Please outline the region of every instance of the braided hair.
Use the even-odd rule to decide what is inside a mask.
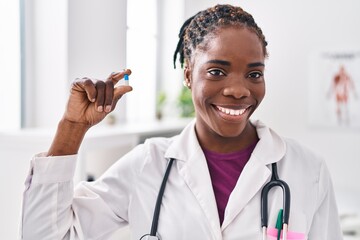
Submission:
[[[226,4],[224,5],[218,5],[199,12],[185,21],[180,30],[179,35],[179,40],[173,58],[174,68],[176,68],[177,55],[179,55],[179,60],[182,68],[183,67],[185,58],[190,59],[191,55],[198,45],[202,43],[207,35],[212,34],[220,27],[229,26],[244,26],[256,33],[262,44],[264,56],[268,56],[266,47],[267,43],[261,29],[258,26],[255,22],[252,16],[241,8]]]

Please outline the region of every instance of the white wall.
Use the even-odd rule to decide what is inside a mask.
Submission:
[[[24,125],[27,127],[55,126],[57,122],[61,117],[67,95],[67,87],[68,71],[67,59],[68,55],[67,28],[68,20],[67,22],[68,6],[67,1],[47,0],[30,0],[25,2],[25,36],[23,36],[25,43],[25,66],[22,66],[25,70],[24,74],[26,83],[25,86],[25,99],[24,103],[25,115],[25,121]]]
[[[158,91],[164,91],[167,97],[166,104],[164,111],[165,117],[169,117],[179,116],[179,112],[176,103],[180,91],[182,86],[183,76],[183,72],[177,60],[177,68],[175,70],[173,66],[173,55],[179,38],[178,37],[179,31],[184,21],[185,15],[185,5],[183,0],[158,0],[160,9],[159,20],[159,40],[158,45],[159,47],[157,65]]]
[[[0,1],[0,77],[0,101],[2,103],[2,111],[6,117],[0,117],[0,130],[9,129],[16,129],[20,127],[20,52],[20,26],[19,1],[13,1],[9,2],[5,1]]]
[[[29,0],[24,2],[26,7],[25,36],[25,76],[26,80],[25,103],[25,127],[55,127],[61,116],[68,96],[70,83],[77,77],[106,78],[111,72],[120,70],[126,67],[126,0],[106,0],[102,1],[92,0]],[[124,101],[119,101],[118,111],[124,111],[125,106]]]
[[[268,48],[270,55],[266,65],[267,96],[255,116],[274,128],[283,135],[296,139],[324,156],[330,169],[337,192],[347,191],[347,189],[355,194],[360,192],[360,129],[332,128],[315,128],[310,126],[307,120],[308,108],[308,100],[309,58],[316,50],[324,47],[330,50],[334,48],[354,47],[360,50],[360,28],[356,27],[360,20],[360,2],[356,0],[330,0],[313,1],[309,0],[299,1],[274,0],[270,1],[259,0],[229,1],[202,0],[196,1],[186,0],[185,15],[188,17],[207,7],[220,3],[240,4],[244,9],[252,14],[264,33],[269,44]]]
[[[130,84],[133,88],[132,93],[126,95],[127,104],[126,115],[126,120],[130,122],[143,122],[155,120],[156,81],[157,83],[156,68],[156,55],[158,47],[157,42],[158,38],[157,31],[157,21],[158,11],[157,0],[149,0],[145,1],[141,0],[132,0],[128,2],[128,13],[127,24],[128,28],[127,35],[127,57],[126,59],[127,65],[132,71],[130,78]]]
[[[88,77],[99,79],[103,79],[110,75],[111,72],[119,71],[126,68],[126,53],[127,5],[126,0],[72,0],[68,2],[69,6],[68,11],[68,56],[67,60],[68,66],[68,75],[66,79],[66,89],[68,89],[70,84],[75,78]],[[115,111],[112,113],[116,118],[120,122],[125,120],[125,96],[119,103]]]

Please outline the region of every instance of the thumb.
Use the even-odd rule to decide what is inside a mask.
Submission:
[[[114,89],[113,103],[113,107],[114,109],[117,103],[123,95],[133,90],[134,89],[130,86],[120,85],[122,86],[119,86],[115,88]]]

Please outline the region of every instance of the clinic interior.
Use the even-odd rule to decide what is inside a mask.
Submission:
[[[7,22],[10,27],[1,32],[1,48],[6,54],[0,54],[1,69],[0,74],[2,112],[0,122],[0,152],[2,156],[1,181],[2,198],[0,224],[1,239],[15,239],[19,229],[22,193],[31,155],[47,150],[66,101],[71,81],[78,77],[104,78],[114,71],[129,68],[133,70],[130,80],[135,92],[122,99],[116,111],[103,123],[90,133],[83,149],[76,173],[76,182],[91,176],[96,178],[115,160],[134,146],[148,137],[160,135],[169,136],[177,133],[191,119],[182,116],[182,109],[179,105],[179,99],[182,92],[182,69],[173,69],[172,56],[177,43],[178,31],[184,20],[206,7],[219,3],[241,4],[243,8],[252,14],[264,33],[268,42],[269,57],[266,61],[266,98],[253,118],[258,118],[286,137],[293,138],[320,154],[325,158],[333,179],[343,230],[350,235],[345,239],[360,239],[360,59],[360,28],[353,27],[360,22],[360,2],[356,0],[287,1],[283,0],[264,1],[260,0],[229,1],[201,0],[126,0],[79,0],[73,1],[21,0],[0,8],[1,23]],[[335,104],[325,95],[331,82],[327,77],[337,70],[339,64],[347,66],[357,91],[357,96],[349,94],[348,119],[342,123],[337,118]],[[100,163],[94,160],[100,156],[110,160]],[[116,236],[128,236],[126,230],[122,230]],[[109,147],[108,142],[118,142]]]

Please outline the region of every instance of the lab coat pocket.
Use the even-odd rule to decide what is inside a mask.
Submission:
[[[303,212],[299,211],[292,210],[290,213],[290,217],[289,221],[287,239],[290,240],[307,240],[307,225],[306,216]],[[275,216],[269,224],[268,231],[267,229],[268,240],[277,240],[278,231],[274,226],[276,225],[276,221]],[[280,239],[282,239],[282,237],[280,234]]]
[[[304,233],[289,231],[288,231],[287,235],[287,239],[290,240],[306,240],[306,237]],[[275,228],[268,228],[267,233],[267,239],[270,240],[277,240],[278,232],[279,231]],[[282,239],[282,232],[280,235],[280,239]]]

